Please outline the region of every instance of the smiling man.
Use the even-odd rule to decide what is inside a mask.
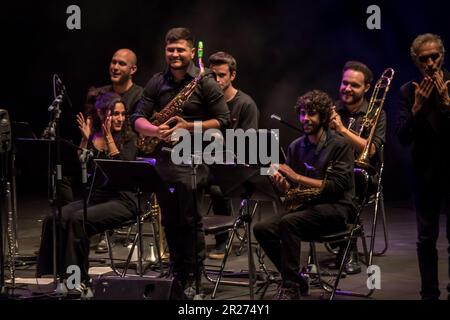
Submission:
[[[290,143],[288,151],[286,164],[281,164],[278,171],[272,177],[273,182],[280,192],[284,194],[289,190],[298,186],[320,190],[318,196],[310,201],[304,202],[298,209],[279,215],[273,215],[269,218],[254,225],[254,236],[281,274],[283,282],[275,298],[283,300],[295,300],[308,293],[308,283],[303,274],[300,274],[300,252],[302,240],[311,241],[324,235],[342,231],[346,229],[346,219],[355,213],[355,207],[352,200],[354,189],[353,167],[354,155],[351,145],[345,139],[328,128],[329,118],[333,103],[330,97],[324,92],[317,90],[313,90],[298,98],[295,108],[305,135]],[[331,175],[325,176],[331,165]]]
[[[412,151],[414,194],[418,234],[417,247],[417,253],[421,278],[421,285],[420,294],[422,299],[438,299],[440,295],[438,276],[438,258],[436,243],[439,233],[439,223],[440,213],[445,213],[447,222],[447,236],[450,254],[450,128],[450,104],[449,91],[450,75],[448,71],[442,68],[444,60],[445,49],[441,38],[437,35],[428,33],[417,36],[411,45],[410,54],[420,73],[421,77],[403,85],[400,90],[400,116],[396,132],[402,145],[412,145]],[[450,299],[450,282],[447,287]],[[447,275],[450,277],[450,263]]]
[[[165,152],[162,147],[172,147],[167,141],[176,129],[185,129],[193,133],[195,122],[201,123],[202,133],[211,128],[226,128],[229,123],[229,112],[222,91],[216,82],[212,72],[206,71],[200,79],[196,80],[201,70],[194,65],[195,50],[193,36],[187,28],[173,28],[168,31],[165,38],[165,56],[167,67],[165,71],[157,73],[148,81],[142,97],[132,118],[132,122],[136,131],[145,136],[157,137],[167,142],[159,144],[152,156],[157,159],[156,169],[164,181],[164,185],[161,191],[157,194],[162,213],[162,223],[164,227],[170,255],[171,271],[175,279],[175,298],[186,298],[183,294],[184,289],[191,289],[196,275],[200,272],[204,256],[205,242],[202,226],[201,215],[198,210],[197,197],[193,197],[193,187],[191,182],[192,167],[184,165],[176,165],[172,161],[170,152]],[[172,108],[167,106],[173,106],[171,101],[185,87],[197,83],[191,97],[177,100],[182,105],[180,114]],[[150,122],[155,112],[159,112],[164,109],[170,119],[165,123]],[[200,166],[197,170],[197,181],[201,180]]]
[[[349,61],[344,65],[339,92],[340,100],[336,102],[336,106],[331,115],[330,122],[330,128],[337,132],[351,143],[355,151],[355,156],[359,155],[363,150],[366,144],[371,129],[361,131],[363,120],[367,113],[368,109],[368,102],[364,95],[369,91],[373,76],[372,71],[363,63],[356,61]],[[386,128],[386,116],[384,111],[382,110],[380,118],[377,124],[373,141],[369,153],[371,158],[371,162],[376,169],[380,160],[379,150],[385,142]],[[356,245],[354,241],[349,261],[345,263],[344,271],[349,274],[355,274],[361,272]],[[343,248],[341,248],[337,257],[336,262],[328,266],[335,269],[339,266],[341,257],[343,252]],[[375,185],[378,180],[378,175],[371,177],[370,192],[376,190]]]

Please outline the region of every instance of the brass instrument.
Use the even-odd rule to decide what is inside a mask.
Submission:
[[[376,169],[370,163],[370,150],[376,130],[377,125],[380,117],[384,102],[392,80],[394,75],[394,70],[391,68],[386,68],[376,83],[371,97],[366,115],[364,116],[360,132],[361,133],[365,128],[370,129],[370,133],[367,139],[367,142],[362,152],[355,161],[355,165],[365,170],[371,175],[376,173]]]
[[[203,43],[200,41],[198,45],[198,61],[200,70],[199,74],[178,93],[161,111],[154,114],[150,120],[153,125],[158,126],[164,123],[172,117],[181,114],[185,103],[187,102],[205,73],[204,65],[202,61],[203,53]],[[152,137],[140,135],[137,141],[137,148],[145,154],[149,154],[153,152],[161,140],[157,137]]]
[[[284,205],[287,211],[292,212],[297,210],[303,205],[318,198],[321,194],[323,188],[310,187],[303,185],[298,186],[300,187],[295,188],[291,188],[286,192],[284,201]]]
[[[303,205],[307,203],[315,200],[320,197],[325,186],[328,174],[332,169],[332,162],[327,168],[325,174],[321,187],[311,187],[304,185],[300,185],[295,188],[290,188],[284,195],[284,199],[283,203],[285,207],[288,212],[292,212],[297,210]]]
[[[154,234],[155,242],[157,246],[157,250],[159,257],[163,260],[168,260],[169,256],[169,252],[165,236],[164,229],[161,223],[161,210],[155,194],[153,193],[151,197],[150,212],[152,220],[152,225]]]

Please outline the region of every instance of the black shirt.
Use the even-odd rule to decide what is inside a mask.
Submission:
[[[359,110],[353,113],[350,112],[341,101],[336,102],[336,112],[340,115],[343,125],[348,129],[350,121],[354,121],[350,128],[353,132],[359,135],[359,130],[361,127],[364,116],[367,114],[368,108],[368,101],[364,99],[363,104]],[[373,143],[375,145],[377,152],[379,151],[381,146],[385,143],[386,135],[386,115],[383,109],[381,112],[380,118],[377,124],[376,129],[374,136]],[[361,138],[367,139],[370,133],[370,130],[363,130],[361,134]]]
[[[259,112],[255,102],[251,97],[240,90],[239,89],[233,98],[227,102],[227,104],[230,110],[230,115],[231,121],[230,128],[234,129],[239,128],[244,130],[253,129],[257,130],[258,128]]]
[[[188,121],[202,121],[212,119],[217,119],[220,123],[221,127],[226,127],[229,123],[229,111],[223,96],[222,91],[215,80],[212,72],[207,71],[200,81],[190,98],[183,106],[181,117]],[[134,113],[131,117],[131,122],[133,127],[136,120],[142,117],[150,120],[154,113],[160,111],[175,97],[177,93],[198,75],[199,69],[191,62],[184,78],[180,83],[175,82],[169,68],[164,72],[157,73],[150,79],[144,89],[142,97],[138,104]]]
[[[354,184],[353,168],[354,160],[354,154],[351,145],[343,137],[330,130],[324,132],[317,145],[310,142],[306,135],[296,139],[289,145],[286,163],[296,172],[305,176],[316,179],[324,179],[328,167],[331,165],[332,169],[327,175],[326,182],[320,198],[316,203],[335,203],[353,206]]]
[[[131,87],[126,91],[124,93],[120,94],[121,98],[125,105],[128,114],[133,114],[140,99],[142,95],[143,91],[142,87],[133,83]],[[91,87],[88,91],[85,106],[85,111],[87,116],[92,115],[92,113],[95,108],[95,101],[97,97],[101,94],[108,92],[114,92],[112,85],[107,85],[99,88]]]

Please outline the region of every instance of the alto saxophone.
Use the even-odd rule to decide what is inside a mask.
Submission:
[[[284,199],[283,203],[285,207],[288,212],[292,212],[297,210],[303,205],[318,199],[322,194],[322,192],[326,184],[328,173],[332,171],[332,162],[327,167],[324,178],[320,187],[312,187],[300,184],[297,188],[291,188],[283,195]]]
[[[204,66],[202,61],[203,53],[203,43],[200,41],[198,45],[198,61],[200,70],[199,74],[180,91],[161,111],[154,114],[150,120],[153,125],[158,126],[164,123],[172,117],[181,114],[184,105],[189,99],[203,76],[205,72]],[[137,148],[145,154],[149,154],[153,152],[161,141],[158,137],[152,137],[139,135],[137,142]]]

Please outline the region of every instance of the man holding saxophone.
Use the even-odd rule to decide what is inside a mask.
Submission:
[[[330,120],[330,128],[336,131],[348,141],[353,147],[356,154],[360,154],[366,145],[370,130],[363,130],[362,124],[368,110],[368,102],[364,95],[369,91],[373,76],[372,71],[363,63],[356,61],[348,61],[344,66],[342,73],[342,77],[339,92],[340,100],[336,102],[336,106],[331,115]],[[380,162],[380,156],[379,151],[381,147],[385,142],[386,128],[386,115],[382,109],[379,121],[378,120],[372,144],[369,151],[369,155],[372,163]],[[355,241],[352,247],[350,258],[345,264],[344,269],[347,274],[356,274],[361,272],[361,268],[358,260],[358,253]],[[344,248],[340,248],[336,262],[331,264],[329,268],[338,268],[342,257]],[[371,181],[378,181],[378,177],[373,177]]]
[[[449,242],[449,254],[450,252],[450,186],[450,100],[449,93],[450,73],[442,68],[444,60],[445,49],[442,41],[438,35],[427,33],[416,37],[411,46],[410,53],[413,61],[422,75],[422,79],[411,81],[403,85],[400,90],[400,114],[397,129],[397,134],[402,145],[412,145],[412,154],[414,177],[414,194],[418,232],[417,251],[421,281],[421,287],[420,294],[423,299],[439,299],[440,294],[438,276],[438,255],[436,247],[439,231],[439,219],[440,213],[445,213],[447,220],[447,238]],[[450,283],[446,286],[450,296]],[[448,273],[450,278],[450,262]]]
[[[301,187],[308,190],[306,199],[295,199],[290,203],[298,201],[297,205],[289,205],[287,213],[280,215],[273,215],[269,219],[255,224],[253,229],[255,237],[267,255],[281,273],[282,279],[282,284],[276,298],[283,300],[297,299],[308,292],[308,284],[306,279],[299,273],[301,240],[310,241],[325,235],[346,230],[346,220],[356,212],[352,199],[354,191],[354,179],[353,175],[354,155],[351,145],[343,138],[328,128],[329,118],[333,103],[330,97],[324,92],[317,90],[313,90],[298,98],[295,108],[305,135],[292,142],[289,146],[286,163],[279,166],[279,170],[273,175],[272,179],[279,191],[286,195]]]
[[[177,165],[172,162],[170,152],[165,152],[163,147],[171,146],[170,139],[173,132],[177,129],[186,129],[190,132],[194,131],[194,121],[200,121],[203,132],[208,129],[226,127],[229,123],[229,111],[220,88],[216,82],[211,72],[204,72],[202,63],[200,62],[201,71],[195,66],[193,60],[195,55],[194,40],[189,30],[185,28],[173,28],[168,31],[165,38],[165,56],[167,67],[166,71],[155,74],[147,83],[141,100],[132,116],[132,122],[134,127],[141,135],[159,138],[165,142],[158,144],[151,156],[156,158],[157,162],[156,169],[164,181],[163,191],[157,194],[162,213],[162,225],[164,226],[170,255],[170,267],[175,279],[175,285],[178,290],[176,298],[185,298],[181,289],[190,288],[204,257],[205,242],[201,221],[201,216],[197,209],[197,203],[194,199],[192,180],[192,168],[188,165]],[[156,112],[162,112],[157,114],[164,122],[152,120]],[[181,114],[173,107],[174,103],[181,104]],[[184,96],[186,88],[194,89]]]

